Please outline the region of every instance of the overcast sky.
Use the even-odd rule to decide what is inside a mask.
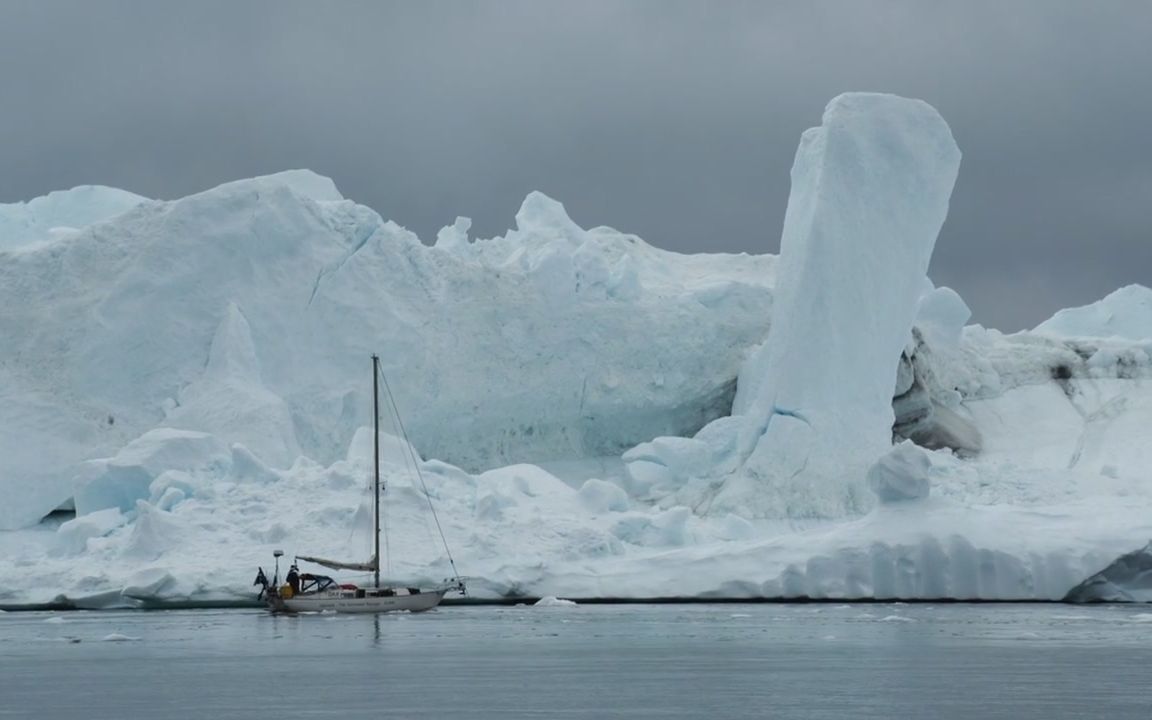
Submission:
[[[0,0],[0,203],[83,184],[107,184],[158,198],[174,198],[234,179],[303,166],[334,178],[343,193],[431,240],[439,227],[465,214],[481,237],[504,232],[527,191],[538,189],[562,201],[579,225],[610,225],[676,251],[777,252],[789,185],[789,170],[800,133],[818,123],[825,103],[843,90],[885,91],[928,100],[948,120],[965,157],[931,270],[935,282],[956,288],[974,310],[973,321],[1010,331],[1036,324],[1061,307],[1091,302],[1123,284],[1152,282],[1152,2],[1141,1],[847,2],[360,2],[60,2]]]

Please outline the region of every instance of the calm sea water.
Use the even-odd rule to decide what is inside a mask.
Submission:
[[[423,615],[273,617],[258,611],[11,613],[0,615],[0,717],[93,719],[108,718],[538,718],[919,718],[972,720],[976,718],[1152,718],[1152,613],[1149,608],[1036,605],[708,605],[444,608]]]

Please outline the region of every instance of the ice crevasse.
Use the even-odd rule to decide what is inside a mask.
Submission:
[[[378,350],[458,564],[480,596],[1063,599],[1144,599],[1142,565],[1121,559],[1152,539],[1152,451],[1143,439],[1152,417],[1152,339],[1146,289],[1135,286],[1015,336],[970,325],[963,299],[925,276],[961,159],[946,122],[923,101],[855,92],[834,99],[797,150],[780,255],[677,255],[610,228],[581,228],[554,199],[531,193],[505,236],[476,240],[463,217],[441,231],[432,246],[341,195],[331,181],[303,170],[246,180],[166,203],[103,188],[76,201],[0,206],[0,351],[0,575],[0,605],[66,599],[91,607],[249,598],[252,569],[276,548],[357,558],[367,546],[365,492],[370,450],[367,357]],[[401,440],[389,434],[383,444],[391,575],[436,580],[447,572]]]

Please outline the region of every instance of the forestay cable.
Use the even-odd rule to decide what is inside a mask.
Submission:
[[[378,365],[377,370],[384,385],[389,402],[406,447],[407,453],[410,456],[422,489],[428,504],[451,567],[454,578],[458,581],[460,577],[433,504],[411,443],[408,437],[396,405],[395,400],[385,375]]]

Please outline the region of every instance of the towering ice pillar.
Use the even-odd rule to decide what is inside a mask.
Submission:
[[[961,156],[946,121],[927,103],[883,94],[851,93],[834,98],[825,109],[822,125],[804,132],[791,172],[792,186],[784,225],[771,329],[766,344],[750,358],[740,374],[734,413],[745,415],[745,430],[740,440],[744,466],[725,485],[718,498],[720,504],[774,517],[831,517],[862,508],[863,480],[870,465],[891,447],[892,399],[899,357],[908,339],[936,237],[945,219]]]

